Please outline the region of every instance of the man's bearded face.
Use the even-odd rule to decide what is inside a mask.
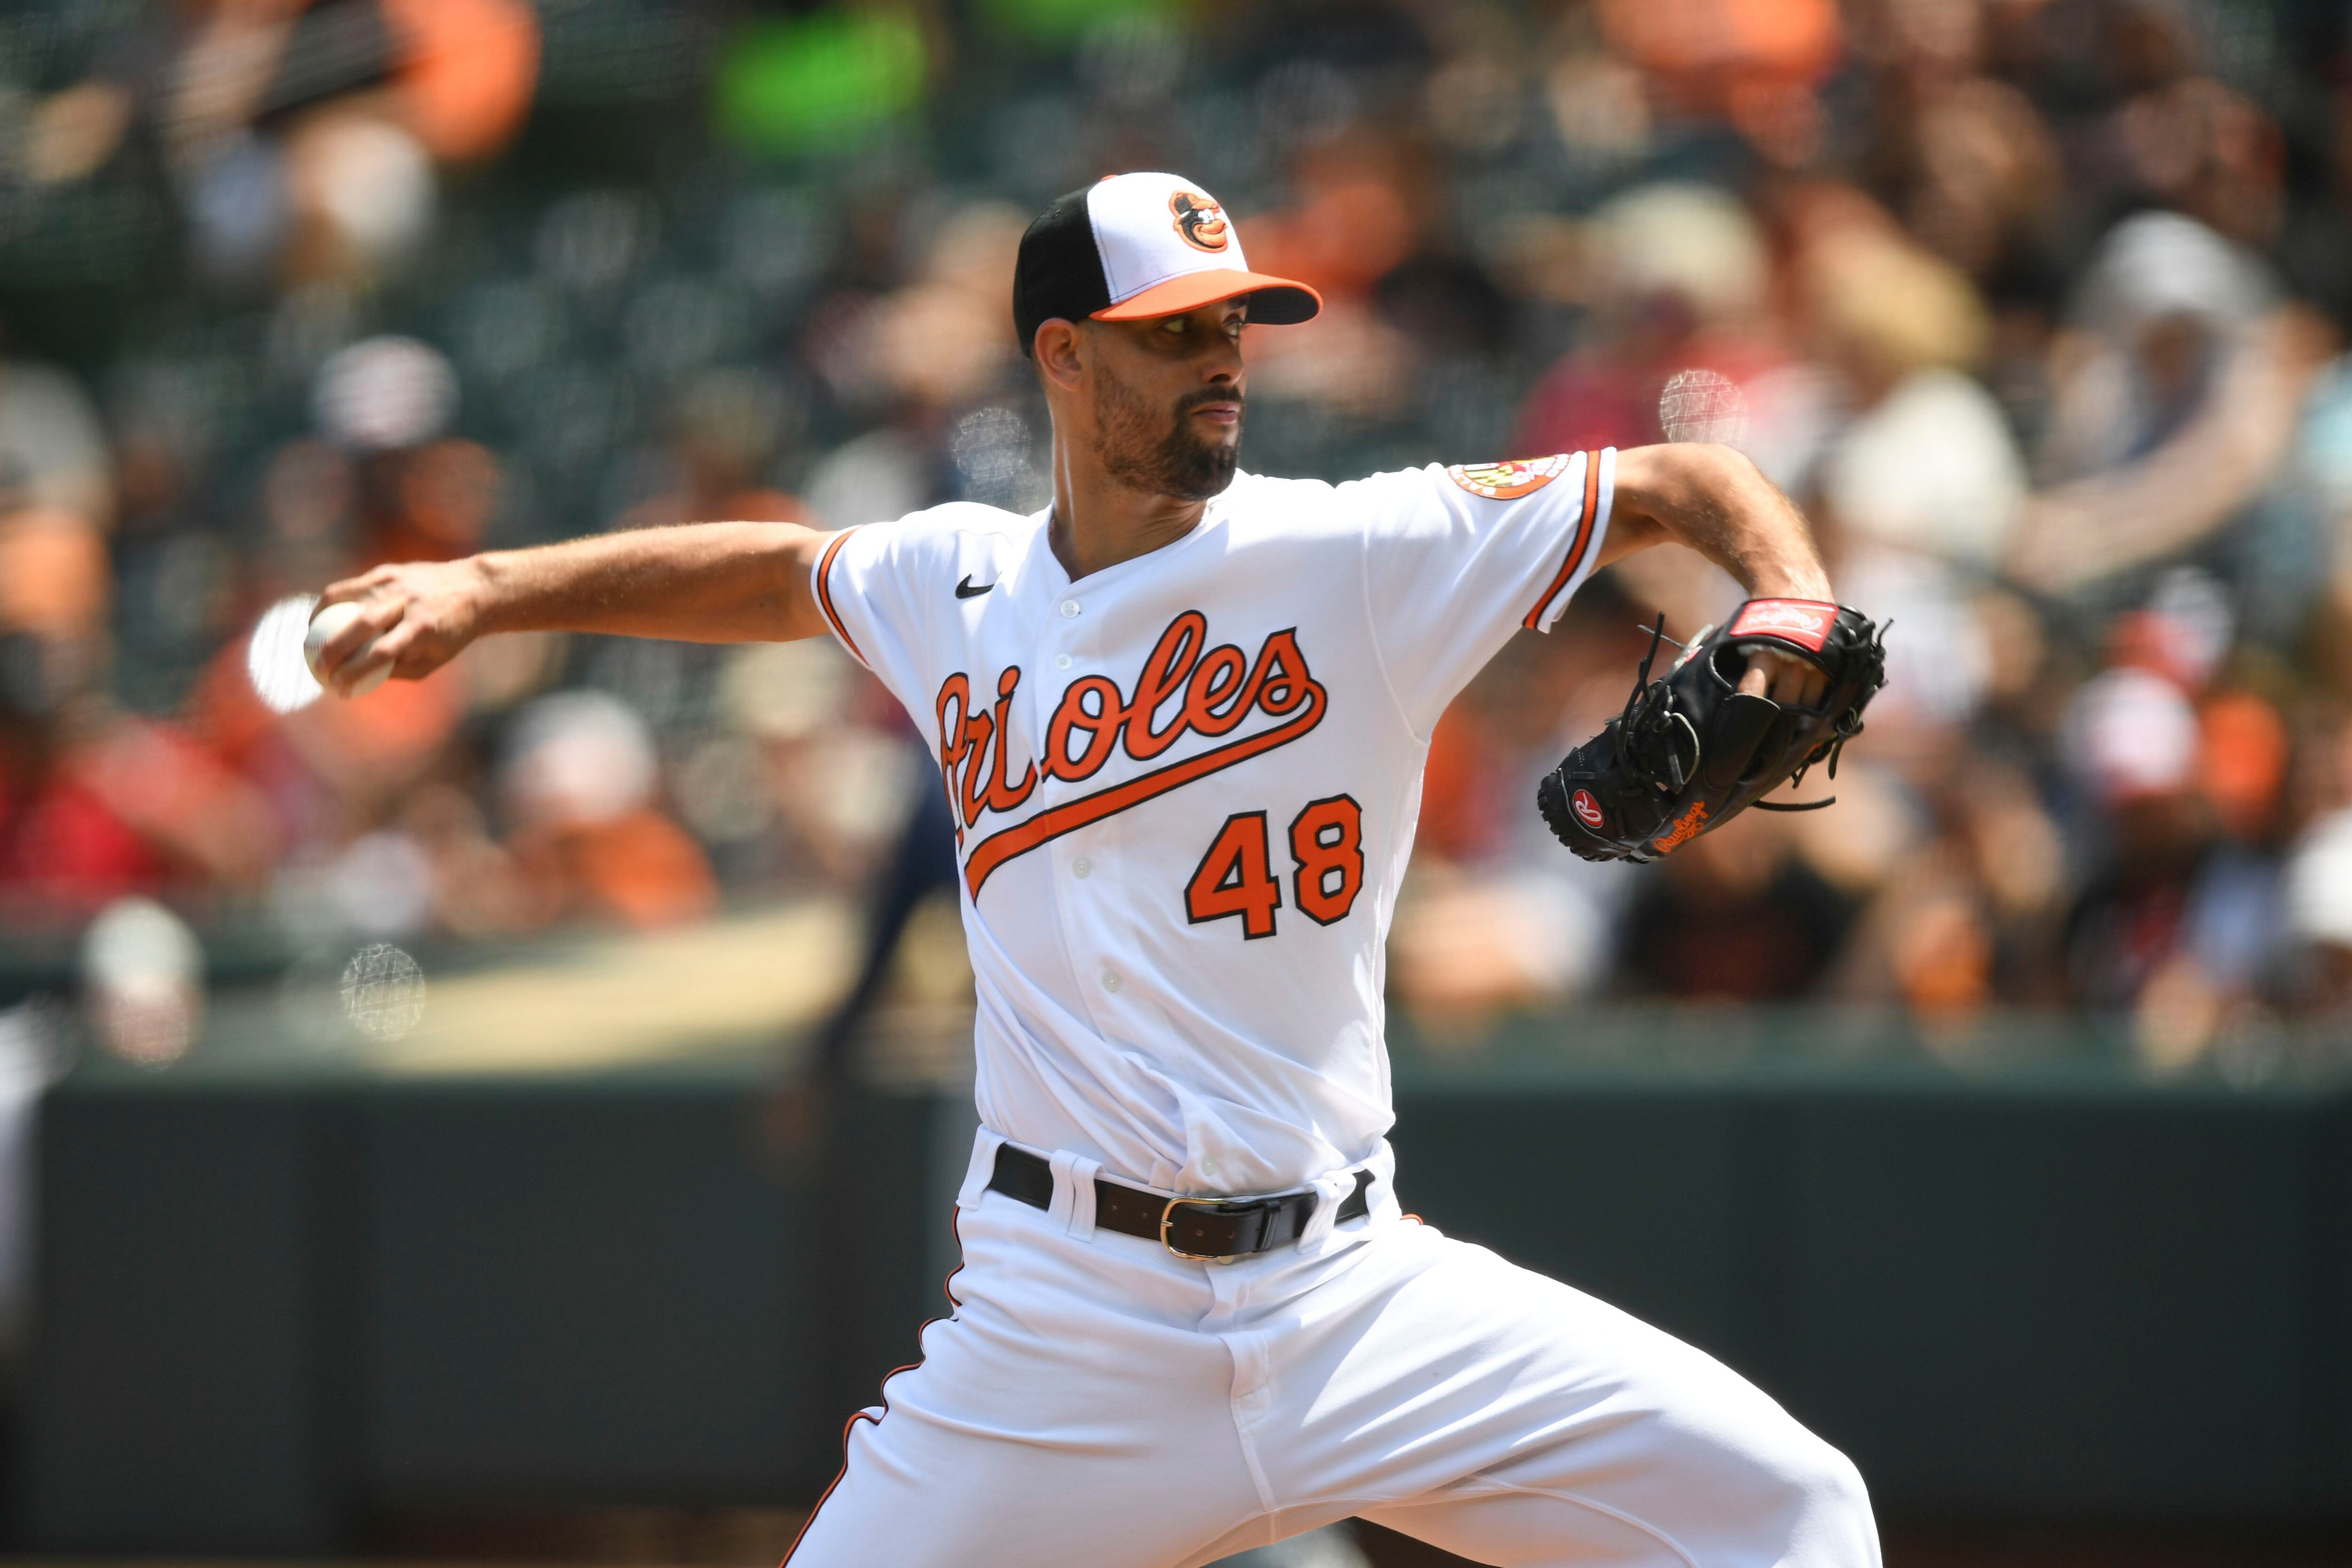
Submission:
[[[1108,475],[1131,489],[1188,501],[1206,500],[1221,493],[1230,483],[1237,465],[1239,426],[1237,421],[1229,438],[1204,438],[1192,411],[1209,403],[1243,403],[1243,395],[1235,386],[1200,386],[1185,394],[1169,406],[1155,409],[1140,393],[1097,359],[1095,392],[1097,455]]]

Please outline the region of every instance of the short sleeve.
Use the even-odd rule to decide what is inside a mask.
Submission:
[[[913,542],[897,523],[873,523],[852,528],[832,536],[821,551],[812,574],[812,585],[818,606],[836,638],[852,656],[872,671],[911,712],[924,711],[923,680],[915,658],[920,629],[909,624],[914,598],[906,590],[908,563],[901,559]]]
[[[1339,489],[1359,490],[1365,525],[1365,580],[1372,635],[1391,686],[1416,731],[1426,736],[1449,701],[1519,628],[1549,630],[1601,555],[1610,515],[1616,453],[1614,448],[1483,465],[1428,468],[1379,476]]]

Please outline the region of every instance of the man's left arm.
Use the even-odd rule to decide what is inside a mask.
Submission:
[[[1835,603],[1828,576],[1805,517],[1744,454],[1726,446],[1680,443],[1620,450],[1616,456],[1611,526],[1599,563],[1603,566],[1656,543],[1672,541],[1695,550],[1737,579],[1752,597]],[[1820,669],[1793,656],[1756,649],[1738,689],[1785,704],[1811,706],[1820,701],[1827,679]]]

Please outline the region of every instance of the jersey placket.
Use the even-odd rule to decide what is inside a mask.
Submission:
[[[1092,917],[1100,889],[1110,885],[1105,841],[1112,836],[1111,822],[1093,825],[1048,842],[1044,847],[1053,867],[1055,902],[1066,959],[1080,995],[1076,999],[1097,1034],[1107,1038],[1122,1038],[1120,997],[1130,979],[1098,945],[1099,922]],[[1050,717],[1069,684],[1089,674],[1121,679],[1105,660],[1105,645],[1116,618],[1102,612],[1109,593],[1107,585],[1068,582],[1052,571],[1044,606],[1043,627],[1034,639],[1034,652],[1042,675],[1030,711],[1042,767]],[[1072,795],[1103,786],[1100,776],[1062,785]],[[1041,531],[1037,549],[1050,552],[1050,543]]]

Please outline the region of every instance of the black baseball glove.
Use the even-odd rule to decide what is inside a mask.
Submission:
[[[1761,796],[1827,756],[1832,778],[1843,743],[1862,730],[1862,710],[1884,683],[1883,631],[1853,609],[1818,601],[1751,599],[1723,627],[1703,630],[1663,679],[1649,679],[1664,623],[1662,616],[1624,711],[1592,740],[1570,753],[1538,787],[1538,808],[1555,835],[1580,856],[1595,861],[1654,861],[1745,809],[1806,810],[1831,804],[1829,800],[1795,805],[1763,802]],[[1827,682],[1818,707],[1786,706],[1738,689],[1751,649],[1772,649],[1808,662],[1822,671]]]

